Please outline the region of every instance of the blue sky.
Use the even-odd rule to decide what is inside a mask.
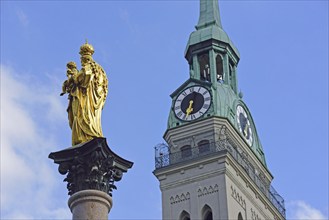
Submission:
[[[57,171],[57,167],[48,157],[48,153],[70,147],[71,136],[66,113],[67,99],[60,96],[61,86],[66,77],[65,64],[71,60],[79,63],[79,48],[87,39],[95,48],[94,59],[106,70],[109,80],[109,93],[102,117],[103,131],[111,148],[121,156],[134,162],[134,166],[117,185],[118,190],[113,193],[114,206],[110,214],[110,219],[161,219],[161,196],[158,182],[152,173],[154,169],[154,146],[163,142],[162,136],[165,132],[171,101],[169,95],[189,77],[188,65],[183,55],[188,38],[197,23],[199,14],[199,1],[189,1],[1,1],[1,219],[59,219],[72,218],[67,205],[67,190],[63,178]],[[276,189],[285,199],[288,219],[328,219],[328,1],[220,1],[221,18],[224,29],[240,52],[241,58],[238,68],[239,89],[244,93],[244,100],[252,114],[264,149],[268,167],[274,177],[273,184]]]

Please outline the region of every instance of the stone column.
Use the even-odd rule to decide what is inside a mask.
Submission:
[[[192,66],[193,64],[194,73],[195,77],[193,78],[200,80],[201,78],[200,73],[201,75],[200,71],[200,67],[198,59],[198,55],[193,55],[193,62]]]
[[[96,138],[91,141],[68,148],[61,151],[50,153],[49,158],[53,159],[55,163],[59,164],[59,172],[63,175],[67,174],[65,180],[67,183],[68,194],[71,196],[68,201],[68,204],[71,211],[73,220],[108,220],[108,214],[112,207],[112,190],[117,189],[114,183],[121,180],[123,173],[132,167],[133,163],[120,157],[113,152],[108,146],[105,138]]]
[[[209,51],[209,62],[211,74],[211,81],[213,84],[213,85],[217,83],[217,73],[216,58],[216,54],[214,50],[212,49],[210,50]],[[215,88],[216,88],[216,86],[212,86]]]
[[[84,190],[76,193],[71,196],[68,201],[68,204],[72,213],[72,219],[75,220],[83,219],[94,220],[108,220],[108,214],[112,206],[112,197],[105,193],[101,191],[95,190]]]

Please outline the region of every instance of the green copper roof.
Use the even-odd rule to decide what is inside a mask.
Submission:
[[[222,28],[219,11],[218,2],[217,0],[201,0],[200,3],[200,13],[198,25],[196,27],[197,30],[204,28],[211,25],[220,26],[218,27]]]
[[[196,27],[196,31],[192,32],[189,38],[185,52],[185,56],[190,46],[209,40],[213,39],[226,44],[231,48],[238,57],[240,57],[239,53],[237,49],[232,42],[224,30],[223,30],[220,18],[219,8],[218,4],[218,0],[200,0],[200,12],[199,19],[198,23]]]

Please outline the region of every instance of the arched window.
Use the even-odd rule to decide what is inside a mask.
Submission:
[[[190,214],[188,212],[184,211],[182,211],[182,213],[180,215],[179,220],[190,220]]]
[[[213,220],[213,218],[212,209],[207,205],[205,205],[202,210],[202,220]]]
[[[209,56],[208,54],[203,54],[198,56],[198,60],[200,69],[200,79],[206,81],[211,81],[210,73]]]
[[[241,212],[239,212],[238,216],[238,220],[243,220],[243,218]]]
[[[184,158],[190,157],[192,154],[191,147],[190,145],[186,145],[184,146],[180,149],[181,151],[181,157]]]
[[[210,151],[210,144],[209,140],[203,140],[198,143],[199,154],[202,154]]]
[[[233,61],[230,61],[229,66],[229,79],[230,85],[232,89],[232,90],[236,92],[236,86],[237,88],[236,80],[235,65],[231,62]]]
[[[216,65],[217,77],[217,81],[221,83],[224,81],[223,70],[223,61],[221,55],[217,55],[216,60]]]

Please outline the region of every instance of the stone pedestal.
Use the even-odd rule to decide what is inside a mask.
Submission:
[[[108,194],[101,191],[95,190],[84,190],[76,193],[71,196],[68,201],[69,206],[73,216],[72,219],[77,220],[108,220],[108,214],[112,206],[112,198]]]
[[[68,202],[73,216],[73,220],[83,219],[85,220],[108,219],[108,214],[112,206],[112,190],[117,188],[115,182],[120,181],[124,174],[128,169],[132,167],[133,163],[120,157],[111,150],[108,146],[105,138],[96,138],[88,142],[84,143],[56,152],[50,153],[49,158],[54,160],[55,163],[59,164],[58,171],[67,177],[63,180],[67,182],[68,194],[71,196]]]

